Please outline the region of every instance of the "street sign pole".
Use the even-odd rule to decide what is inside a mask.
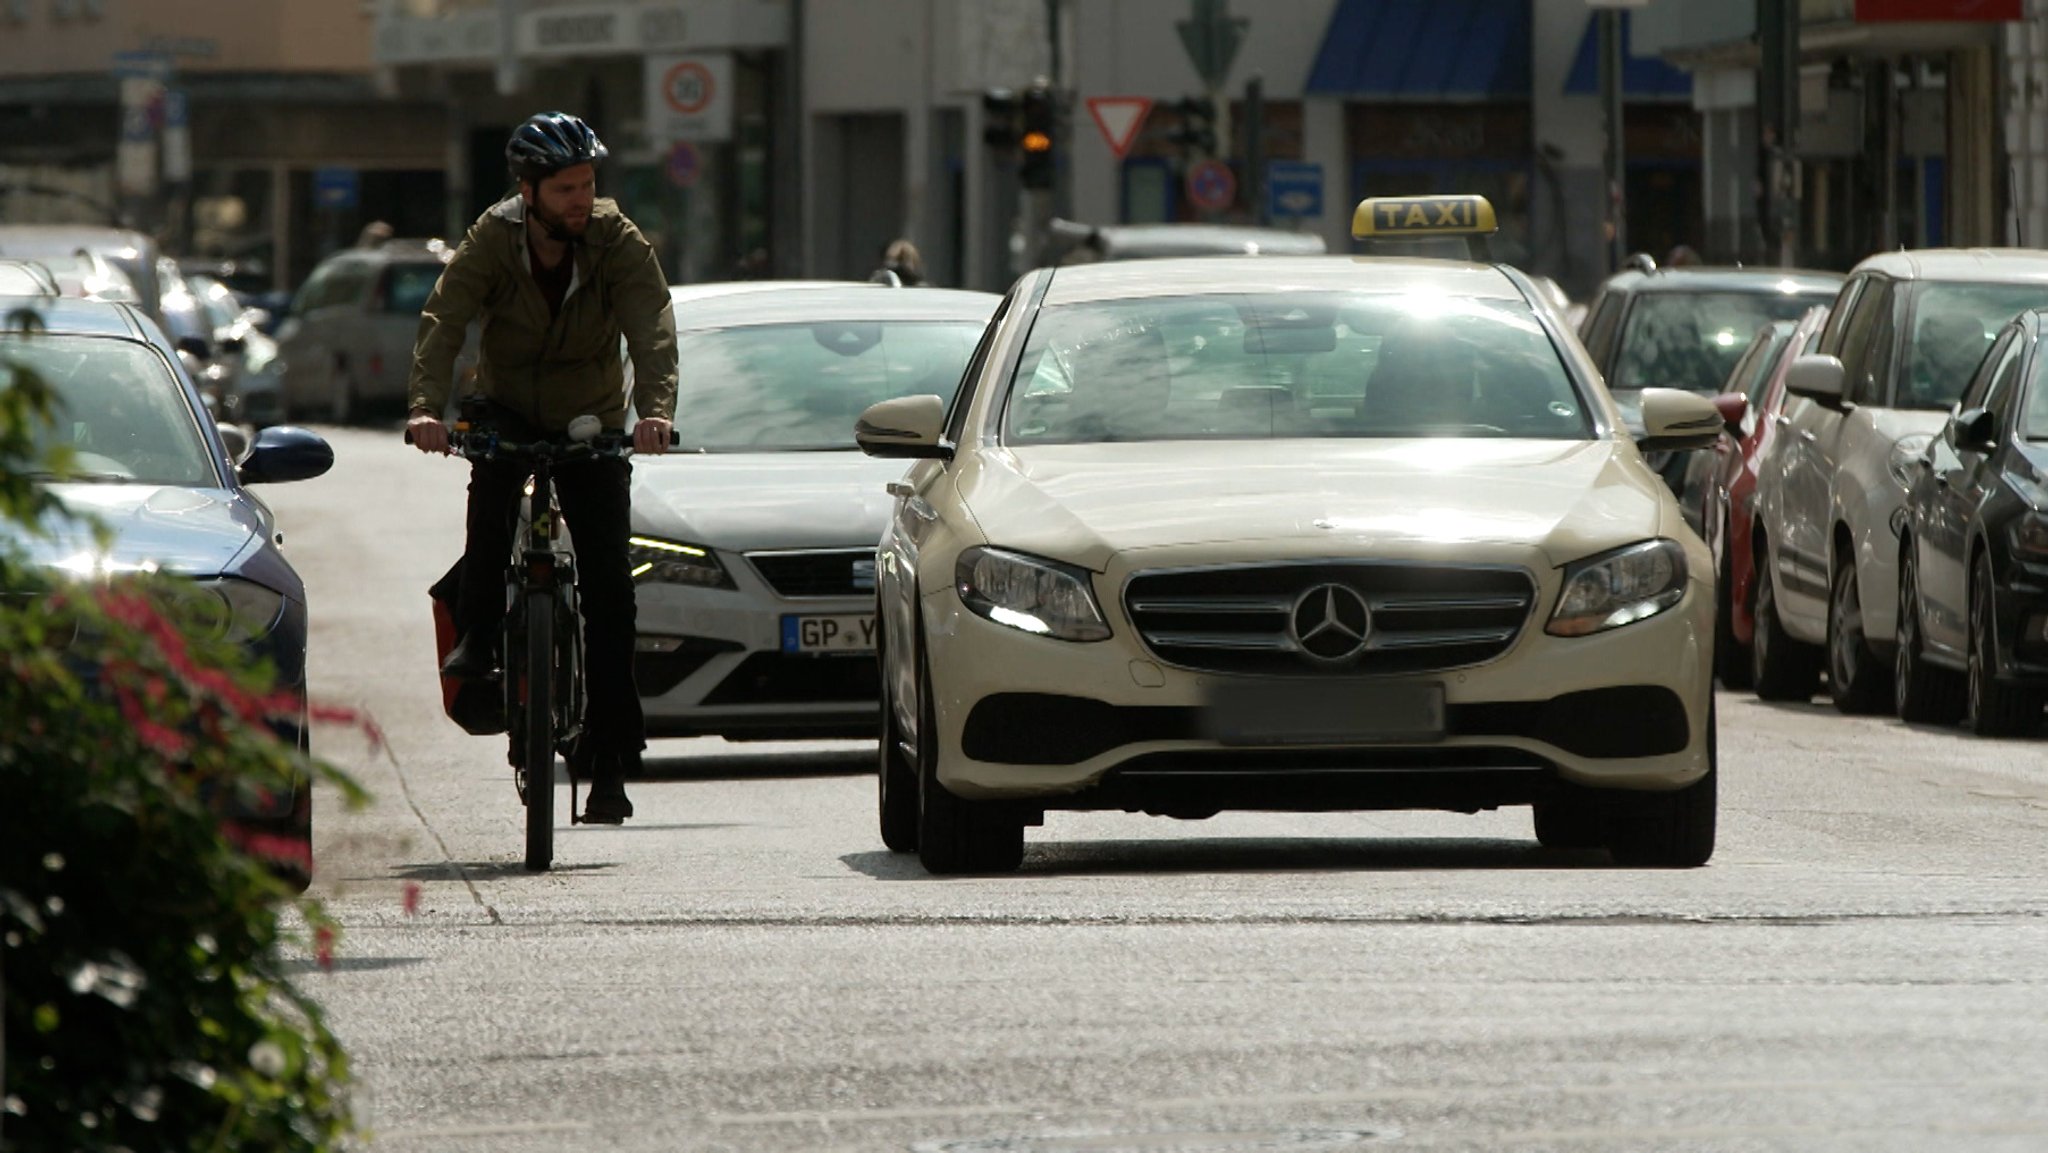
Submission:
[[[1190,0],[1190,19],[1176,23],[1176,30],[1215,110],[1213,125],[1219,153],[1228,156],[1233,150],[1229,105],[1226,94],[1228,76],[1248,28],[1249,20],[1229,16],[1228,0]]]
[[[1600,84],[1606,136],[1607,207],[1610,229],[1609,272],[1620,270],[1627,258],[1625,124],[1623,98],[1623,57],[1620,10],[1605,7],[1599,13]]]

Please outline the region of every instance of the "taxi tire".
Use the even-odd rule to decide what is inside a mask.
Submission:
[[[1539,844],[1548,849],[1565,850],[1595,849],[1605,847],[1603,828],[1604,813],[1598,796],[1586,787],[1561,782],[1553,798],[1532,803],[1534,834]]]
[[[1988,558],[1980,553],[1973,568],[1969,615],[1970,637],[1966,691],[1966,724],[1976,735],[1994,737],[2024,736],[2033,732],[2039,723],[2044,700],[2041,690],[2002,683],[1996,679],[1994,606],[1992,596],[1993,575]]]
[[[1853,559],[1845,559],[1833,576],[1828,606],[1826,647],[1830,695],[1837,710],[1846,715],[1868,715],[1888,712],[1893,704],[1892,669],[1870,648],[1864,628],[1859,585]]]
[[[889,688],[890,678],[885,632],[878,623],[876,655],[881,674],[881,727],[877,777],[879,829],[884,845],[893,853],[917,852],[919,824],[917,766],[904,751],[905,741],[897,719]],[[877,622],[883,618],[878,611]]]
[[[962,799],[945,788],[937,778],[937,728],[928,661],[919,646],[919,730],[915,746],[918,781],[918,855],[923,868],[935,875],[1007,873],[1019,868],[1023,856],[1024,822],[1001,805]]]
[[[1952,671],[1929,663],[1922,652],[1917,567],[1913,549],[1909,544],[1900,563],[1900,596],[1894,676],[1894,706],[1902,722],[1947,725],[1957,722],[1965,714],[1967,683]]]
[[[1707,720],[1708,769],[1704,776],[1692,784],[1671,792],[1616,793],[1608,847],[1616,864],[1632,867],[1693,868],[1705,865],[1714,853],[1717,821],[1717,726],[1716,709],[1710,702]]]
[[[1771,701],[1809,701],[1818,688],[1822,650],[1793,637],[1784,629],[1777,610],[1774,578],[1767,547],[1760,542],[1753,554],[1755,567],[1752,582],[1754,633],[1751,647],[1753,688],[1760,700]]]

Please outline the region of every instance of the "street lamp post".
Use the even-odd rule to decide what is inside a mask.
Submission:
[[[1624,42],[1622,19],[1625,10],[1645,8],[1650,0],[1586,0],[1598,19],[1598,75],[1606,146],[1604,156],[1609,272],[1619,270],[1628,258],[1624,94]]]

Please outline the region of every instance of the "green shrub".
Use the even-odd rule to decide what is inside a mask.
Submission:
[[[145,576],[102,582],[64,582],[22,562],[13,546],[0,546],[0,825],[0,937],[4,937],[4,1062],[0,1073],[0,1150],[330,1150],[350,1132],[347,1059],[315,1003],[292,986],[293,946],[326,959],[335,929],[320,908],[252,854],[290,848],[256,838],[237,845],[217,814],[234,799],[292,787],[296,780],[325,779],[354,801],[361,793],[350,780],[273,735],[270,722],[298,718],[298,700],[272,691],[268,669],[252,667],[239,649],[180,630],[180,605],[190,589],[173,577]],[[0,539],[33,531],[52,506],[28,473],[64,464],[36,456],[34,431],[51,413],[41,384],[8,367],[0,341]]]

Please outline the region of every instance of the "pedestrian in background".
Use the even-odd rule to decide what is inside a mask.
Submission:
[[[925,283],[924,266],[921,255],[915,245],[907,238],[899,238],[886,245],[882,253],[880,270],[893,273],[903,286],[919,286]]]

